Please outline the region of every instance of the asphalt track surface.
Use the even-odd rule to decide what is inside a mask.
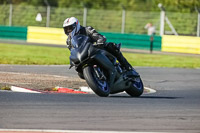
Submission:
[[[112,95],[106,98],[99,97],[93,94],[40,94],[20,93],[4,91],[0,91],[0,129],[30,129],[51,130],[59,130],[65,131],[69,130],[94,131],[126,131],[137,132],[135,131],[144,132],[200,132],[200,69],[190,69],[168,68],[136,67],[136,69],[140,74],[143,80],[145,86],[155,89],[158,92],[150,94],[145,94],[138,98],[132,98],[125,94]],[[0,71],[7,72],[50,74],[55,75],[76,77],[76,73],[73,69],[68,71],[68,66],[36,66],[0,65]]]

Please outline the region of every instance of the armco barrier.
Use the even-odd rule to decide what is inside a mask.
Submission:
[[[137,49],[149,50],[150,48],[150,44],[151,44],[150,40],[150,36],[146,35],[130,34],[113,33],[107,33],[101,32],[102,35],[106,36],[107,40],[107,42],[108,42],[122,43],[122,48]],[[161,41],[163,39],[159,36],[154,36],[153,46],[153,50],[160,51],[161,49]]]
[[[29,26],[28,29],[27,42],[38,43],[56,44],[60,44],[64,45],[66,44],[66,40],[67,38],[62,28],[55,28],[37,27]],[[150,36],[146,35],[139,35],[129,34],[111,33],[102,33],[101,31],[101,34],[105,35],[108,41],[118,43],[122,42],[122,47],[125,48],[140,49],[144,49],[149,50],[150,48]],[[153,50],[161,50],[161,38],[160,36],[156,36],[154,37]]]
[[[169,52],[187,53],[198,54],[200,54],[200,38],[198,37],[181,36],[165,35],[162,38],[162,51]]]
[[[27,42],[32,43],[36,43],[53,44],[66,45],[66,41],[67,37],[64,33],[63,29],[59,28],[53,28],[41,27],[37,27],[29,26],[28,29]]]
[[[27,27],[16,27],[4,26],[0,26],[0,39],[11,39],[22,40],[26,40],[27,38]]]
[[[67,37],[64,33],[63,29],[62,28],[58,28],[36,27],[32,26],[26,27],[18,27],[0,26],[0,39],[7,39],[22,40],[26,41],[30,43],[38,43],[51,44],[66,45],[66,41]],[[195,54],[200,54],[200,39],[199,37],[179,36],[168,35],[164,35],[163,37],[158,36],[154,36],[153,49],[154,50],[168,52],[190,53]],[[150,48],[150,36],[146,35],[127,34],[115,33],[111,33],[101,32],[101,34],[105,35],[107,39],[107,43],[108,42],[122,43],[122,48],[137,49],[142,49],[149,50]]]
[[[11,39],[22,40],[26,41],[30,43],[38,43],[51,44],[66,45],[66,41],[67,37],[64,33],[63,29],[62,28],[58,28],[36,27],[32,26],[26,27],[18,27],[0,26],[0,39]],[[158,36],[154,36],[153,49],[154,50],[168,52],[176,52],[185,53],[200,54],[200,39],[199,37],[179,36],[168,35],[164,35],[163,37]],[[136,49],[140,49],[149,50],[150,48],[150,36],[146,35],[129,34],[113,33],[99,32],[107,37],[107,42],[123,43],[122,44],[122,48]]]

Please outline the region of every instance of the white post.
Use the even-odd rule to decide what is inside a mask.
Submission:
[[[165,11],[161,10],[160,17],[160,36],[164,35],[164,31],[165,17]]]
[[[9,17],[9,26],[12,26],[12,12],[13,8],[12,4],[10,4]]]
[[[50,21],[50,6],[48,4],[47,9],[47,14],[46,27],[49,27]]]
[[[165,19],[167,23],[171,29],[173,33],[177,36],[178,36],[178,34],[173,26],[169,20],[167,16],[166,15]]]
[[[83,26],[85,27],[87,23],[87,9],[88,8],[84,7],[83,18]]]
[[[122,14],[122,20],[121,33],[124,34],[125,30],[125,25],[126,13],[125,9],[123,9]]]
[[[200,12],[198,12],[198,16],[197,27],[197,37],[200,37]]]

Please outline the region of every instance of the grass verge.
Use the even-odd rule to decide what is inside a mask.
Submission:
[[[9,86],[2,86],[4,87],[0,87],[0,90],[11,90],[11,87]]]
[[[0,43],[0,64],[10,64],[31,65],[54,65],[69,64],[69,61],[70,51],[66,48],[51,47],[41,46],[24,45],[4,44]],[[151,54],[126,53],[125,53],[123,53],[124,55],[131,64],[131,65],[136,66],[141,66],[162,67],[168,67],[187,68],[200,68],[200,58],[197,56],[176,55]]]

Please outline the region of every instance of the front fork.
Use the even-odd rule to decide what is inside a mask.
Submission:
[[[96,65],[93,66],[95,72],[97,76],[100,80],[106,81],[106,78],[103,72],[102,73],[102,69],[101,71],[100,68]]]
[[[91,57],[91,58],[98,62],[99,67],[100,66],[106,70],[107,70],[108,76],[108,84],[111,90],[112,90],[113,85],[115,77],[117,73],[117,72],[114,66],[110,60],[103,54],[97,54]]]

